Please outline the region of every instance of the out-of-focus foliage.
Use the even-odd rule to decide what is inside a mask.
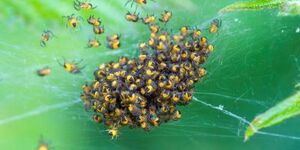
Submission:
[[[263,128],[269,127],[277,124],[282,122],[283,121],[292,117],[300,114],[300,91],[298,91],[298,92],[291,96],[287,98],[275,106],[271,108],[265,112],[259,115],[252,121],[250,125],[247,129],[245,133],[245,140],[247,140],[252,136],[259,130]]]
[[[288,1],[284,3],[280,6],[280,10],[278,15],[283,16],[287,16],[300,15],[300,2],[299,0],[295,0],[293,1]]]
[[[266,112],[256,117],[246,131],[245,136],[245,140],[246,140],[254,134],[258,130],[262,128],[264,128],[277,124],[289,118],[299,114],[300,113],[299,98],[299,93],[298,93],[294,95],[273,107]],[[279,9],[279,11],[278,15],[283,16],[300,15],[300,1],[296,0],[254,0],[252,1],[236,2],[232,4],[227,6],[219,11],[221,13],[225,13],[233,11],[259,10],[267,9],[271,9],[275,8]]]
[[[238,11],[255,10],[272,9],[274,8],[279,9],[279,14],[277,15],[283,16],[296,15],[300,15],[300,1],[298,0],[254,0],[250,1],[236,2],[227,6],[220,10],[220,12],[221,14],[234,11]]]

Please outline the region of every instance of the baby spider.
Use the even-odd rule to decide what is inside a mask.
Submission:
[[[192,35],[193,39],[199,39],[201,35],[201,30],[196,28],[193,30],[193,31]]]
[[[108,43],[108,48],[113,49],[118,49],[121,45],[119,40],[114,40],[116,41],[112,41]]]
[[[101,116],[95,114],[94,116],[93,114],[93,120],[97,123],[101,123],[102,121],[103,120]]]
[[[44,68],[37,70],[37,74],[42,77],[46,76],[51,74],[51,69],[48,67],[44,67]]]
[[[45,47],[47,42],[53,37],[54,37],[54,34],[49,30],[44,30],[41,36],[41,40],[40,43],[41,47]]]
[[[113,139],[118,137],[119,135],[119,133],[118,128],[114,127],[112,127],[112,128],[107,130],[109,134],[112,138]]]
[[[120,42],[119,38],[120,40],[120,35],[118,34],[114,34],[110,36],[106,36],[108,37],[106,38],[108,42],[108,47],[112,49],[118,49],[120,46]]]
[[[184,26],[180,28],[181,35],[184,36],[188,36],[190,34],[189,27],[188,26]]]
[[[87,22],[91,25],[96,26],[100,26],[102,22],[100,19],[101,18],[95,18],[92,14],[87,20]]]
[[[214,33],[218,32],[219,28],[220,26],[221,28],[222,21],[218,19],[214,19],[211,24],[210,27],[209,31],[210,33]]]
[[[173,120],[177,120],[181,118],[181,112],[177,110],[173,115],[172,118]]]
[[[139,19],[139,14],[127,12],[125,16],[126,20],[132,22],[137,22]]]
[[[114,34],[106,37],[107,41],[112,42],[120,39],[121,35],[119,34]]]
[[[67,26],[69,26],[73,28],[76,28],[78,26],[79,22],[83,20],[84,19],[80,16],[75,16],[75,14],[71,14],[70,16],[63,16],[63,19],[64,17],[67,21]]]
[[[160,28],[160,26],[156,24],[151,24],[150,26],[149,24],[149,28],[152,34],[153,32],[154,34],[159,32]]]
[[[142,17],[143,23],[147,25],[148,24],[150,24],[154,22],[156,18],[154,15],[149,15],[151,16],[148,15],[144,18],[143,19]]]
[[[88,46],[86,47],[91,48],[96,48],[100,46],[101,46],[101,44],[99,40],[97,39],[90,39],[88,42]]]
[[[87,10],[91,10],[96,8],[98,6],[94,6],[90,3],[77,0],[75,0],[74,3],[74,9],[78,11],[82,10],[80,9]]]
[[[181,35],[176,35],[176,34],[172,36],[173,40],[177,42],[182,42],[185,38],[185,36]]]
[[[64,67],[65,71],[70,72],[68,73],[76,74],[80,73],[82,69],[84,69],[85,66],[81,67],[79,67],[79,65],[83,60],[81,59],[80,61],[76,62],[74,61],[70,62],[66,62],[65,58],[63,58],[64,62],[62,63],[57,60],[58,63],[63,67]]]
[[[38,144],[37,150],[49,150],[54,148],[49,146],[51,145],[43,139],[43,138],[42,136],[39,142],[39,146]]]
[[[104,31],[104,26],[95,26],[94,25],[93,30],[95,34],[100,34],[104,33],[105,29]]]
[[[141,54],[147,54],[147,50],[148,46],[144,41],[142,44],[141,42],[138,46]]]
[[[161,14],[161,18],[158,20],[164,23],[170,22],[168,21],[170,20],[172,16],[172,12],[165,10],[163,14]]]

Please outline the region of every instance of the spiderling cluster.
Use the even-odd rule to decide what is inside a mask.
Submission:
[[[209,44],[207,38],[200,36],[201,32],[197,29],[191,30],[187,27],[181,27],[180,34],[171,36],[168,32],[162,31],[156,33],[152,32],[148,43],[144,43],[140,44],[140,54],[138,58],[130,59],[126,57],[120,57],[118,61],[100,65],[98,69],[94,72],[95,79],[91,85],[84,85],[83,88],[82,100],[85,102],[87,110],[93,109],[94,113],[94,120],[97,122],[103,122],[112,138],[117,137],[119,133],[118,129],[124,126],[128,126],[132,128],[141,128],[147,131],[152,127],[156,127],[163,123],[173,120],[177,120],[181,118],[181,114],[177,107],[179,105],[188,105],[192,99],[193,85],[201,79],[206,73],[205,69],[201,66],[206,60],[210,52],[213,51],[213,46]]]

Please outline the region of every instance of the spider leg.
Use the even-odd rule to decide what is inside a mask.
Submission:
[[[204,30],[209,30],[210,28],[211,27],[208,27],[204,28]]]
[[[80,69],[79,68],[74,70],[70,73],[76,74],[81,73]]]
[[[79,11],[80,9],[79,5],[80,7],[80,2],[78,0],[74,0],[74,4],[73,2],[74,6],[73,4],[75,10]]]
[[[96,20],[100,23],[99,26],[101,26],[102,25],[103,27],[102,23],[103,23],[100,17]]]
[[[219,23],[218,27],[221,27],[222,25],[222,20],[219,19],[218,25]]]
[[[78,11],[80,10],[80,7],[79,6],[74,4],[74,9]]]
[[[166,23],[167,25],[166,21],[164,24],[164,28],[166,28]]]
[[[80,30],[82,29],[82,26],[79,24],[77,24],[77,29]]]
[[[135,12],[137,11],[138,5],[136,5]]]
[[[77,16],[77,19],[81,21],[85,20],[82,18],[84,17],[79,16]]]
[[[87,49],[93,47],[88,43],[86,47],[84,48]],[[90,43],[90,40],[89,41]]]
[[[140,11],[137,15],[137,22],[140,18]]]
[[[84,59],[81,59],[77,62],[73,61],[73,62],[75,65],[79,65],[83,60]]]
[[[58,62],[58,64],[64,67],[64,64],[62,64],[56,57],[56,61]],[[65,64],[65,58],[63,56],[63,58]]]
[[[48,30],[47,29],[47,33],[49,33],[51,39],[51,37],[56,37],[52,31]]]
[[[70,73],[78,74],[82,72],[80,71],[85,68],[85,66],[81,67],[79,67]]]
[[[43,41],[41,41],[40,44],[41,47],[46,47],[46,43]]]
[[[133,0],[128,0],[125,4],[126,7],[130,1],[131,1]]]
[[[62,18],[67,19],[69,19],[70,16],[62,16]]]
[[[83,66],[78,69],[81,70],[82,70],[87,66]]]
[[[97,6],[94,6],[90,9],[94,9],[98,7]]]
[[[93,47],[91,45],[87,44],[88,45],[85,47],[83,48],[87,49]]]

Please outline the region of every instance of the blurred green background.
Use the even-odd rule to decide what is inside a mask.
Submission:
[[[296,117],[276,126],[264,130],[268,135],[257,134],[247,142],[243,142],[244,131],[247,126],[243,121],[229,116],[222,112],[195,101],[185,107],[180,108],[183,116],[181,120],[164,124],[150,132],[145,132],[140,129],[122,129],[119,139],[111,140],[102,124],[96,124],[91,119],[91,114],[85,111],[83,103],[79,99],[82,84],[93,81],[93,72],[99,64],[114,60],[123,55],[134,57],[137,53],[137,44],[146,40],[149,33],[147,26],[127,22],[124,18],[124,14],[129,10],[134,11],[134,7],[124,6],[126,0],[90,0],[93,4],[98,5],[96,9],[90,12],[78,12],[73,9],[73,0],[0,0],[0,143],[0,150],[36,149],[42,136],[53,149],[60,150],[116,149],[224,149],[236,150],[269,149],[299,149],[300,143],[297,139],[300,135],[299,125],[300,119]],[[142,15],[153,14],[159,15],[164,9],[173,11],[173,19],[166,27],[177,31],[182,25],[197,26],[204,30],[208,27],[211,20],[217,17],[222,19],[222,27],[219,33],[209,37],[216,48],[205,65],[209,73],[201,82],[196,84],[194,96],[200,100],[217,107],[222,108],[247,120],[251,120],[258,114],[263,112],[294,92],[294,85],[299,82],[300,64],[300,33],[295,32],[300,28],[299,16],[287,17],[277,17],[277,10],[272,10],[230,13],[223,16],[218,16],[218,11],[225,6],[234,2],[234,0],[155,0],[155,2],[149,1],[147,6],[137,9]],[[92,14],[101,17],[106,30],[106,35],[117,33],[122,33],[122,47],[118,50],[111,50],[105,47],[105,35],[100,36],[103,45],[99,48],[93,49],[85,49],[88,39],[95,38],[89,26],[84,22],[77,31],[66,28],[62,17],[73,13],[78,14],[85,18]],[[65,72],[56,60],[64,57],[68,60],[84,59],[82,65],[86,66],[82,74],[75,75]],[[46,28],[50,30],[57,36],[49,41],[47,47],[43,48],[39,45],[41,34]],[[42,78],[36,75],[36,70],[48,66],[52,68],[52,75]]]

